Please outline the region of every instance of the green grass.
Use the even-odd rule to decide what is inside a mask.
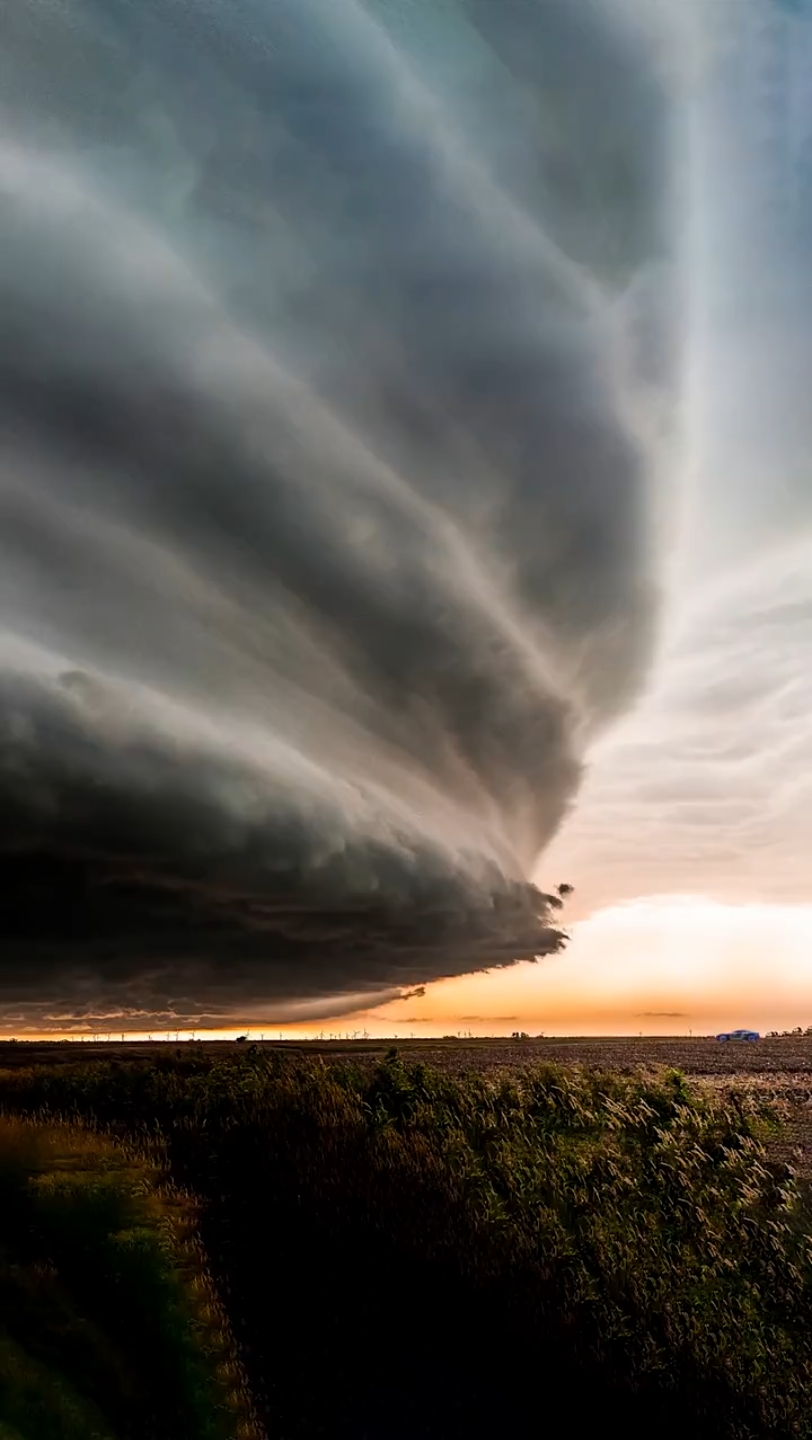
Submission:
[[[696,1096],[677,1072],[644,1078],[540,1067],[507,1078],[451,1077],[393,1056],[373,1070],[266,1058],[249,1050],[233,1060],[58,1068],[0,1074],[0,1103],[13,1110],[74,1114],[125,1135],[159,1136],[176,1181],[202,1198],[202,1235],[237,1334],[268,1432],[281,1436],[491,1436],[515,1424],[546,1433],[550,1412],[563,1406],[571,1433],[580,1434],[592,1416],[629,1434],[684,1434],[733,1439],[812,1435],[812,1248],[805,1200],[789,1169],[769,1163],[765,1144],[776,1122],[751,1099]],[[178,1315],[162,1302],[160,1274],[131,1237],[136,1232],[95,1183],[79,1218],[59,1221],[73,1248],[105,1232],[121,1238],[99,1249],[142,1313],[175,1315],[154,1331],[156,1348],[171,1351]],[[28,1186],[41,1215],[67,1215],[59,1166],[51,1165],[48,1181]],[[193,1365],[185,1391],[194,1410]]]
[[[114,1440],[118,1437],[202,1440],[247,1440],[255,1434],[227,1326],[218,1306],[195,1233],[196,1214],[191,1202],[166,1184],[157,1160],[123,1147],[78,1124],[3,1116],[0,1123],[0,1434],[37,1440]]]

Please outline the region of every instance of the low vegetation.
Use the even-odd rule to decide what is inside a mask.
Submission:
[[[516,1423],[542,1434],[556,1410],[576,1436],[588,1424],[623,1425],[625,1433],[722,1437],[812,1436],[812,1221],[804,1188],[765,1148],[777,1126],[769,1107],[743,1095],[697,1095],[676,1071],[649,1077],[541,1065],[512,1073],[449,1075],[391,1054],[374,1068],[286,1059],[243,1046],[229,1059],[183,1058],[140,1064],[44,1067],[0,1073],[0,1102],[9,1114],[60,1115],[67,1136],[89,1120],[120,1142],[158,1145],[177,1183],[200,1197],[202,1236],[269,1436],[445,1437],[497,1435]],[[141,1314],[157,1302],[157,1282],[151,1299],[132,1290]],[[118,1231],[100,1209],[99,1233]]]
[[[4,1116],[0,1121],[0,1432],[1,1440],[113,1440],[117,1437],[160,1440],[254,1440],[261,1433],[253,1421],[225,1316],[218,1305],[195,1231],[195,1211],[190,1201],[165,1183],[159,1165],[145,1153],[123,1148],[78,1124]]]

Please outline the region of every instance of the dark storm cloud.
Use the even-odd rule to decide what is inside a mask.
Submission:
[[[56,12],[23,2],[9,18],[0,65],[0,842],[12,903],[2,912],[0,997],[11,1014],[117,1014],[140,1023],[354,1004],[432,979],[555,949],[555,908],[525,878],[576,793],[585,741],[633,693],[648,660],[654,580],[646,535],[650,458],[633,432],[620,289],[664,255],[666,104],[610,6],[471,1],[452,8],[309,0],[207,6],[70,0]]]

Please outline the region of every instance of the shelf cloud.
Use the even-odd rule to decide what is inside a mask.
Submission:
[[[619,4],[466,0],[456,8],[333,0],[228,0],[201,8],[149,0],[70,0],[48,11],[22,0],[8,20],[0,66],[0,862],[8,900],[0,918],[0,1001],[7,1024],[45,1028],[108,1021],[108,1028],[220,1024],[232,1017],[322,1014],[398,996],[432,979],[545,954],[561,945],[557,902],[527,879],[575,798],[589,740],[638,693],[652,654],[658,580],[650,516],[657,456],[638,417],[645,382],[672,385],[669,104],[655,59]]]

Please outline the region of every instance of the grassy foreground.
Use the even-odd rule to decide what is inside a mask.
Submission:
[[[5,1440],[108,1440],[129,1436],[145,1440],[253,1440],[261,1433],[252,1421],[224,1314],[218,1306],[195,1233],[192,1203],[165,1185],[157,1164],[77,1125],[4,1116],[0,1121],[0,1435]]]
[[[89,1118],[120,1136],[159,1137],[176,1181],[202,1200],[202,1234],[267,1431],[273,1436],[447,1437],[500,1434],[516,1423],[546,1435],[558,1413],[575,1436],[597,1421],[630,1432],[719,1437],[812,1436],[812,1248],[808,1202],[789,1170],[766,1160],[770,1118],[747,1099],[697,1098],[677,1072],[646,1079],[545,1066],[504,1078],[452,1077],[390,1057],[375,1069],[293,1062],[249,1051],[232,1060],[40,1069],[0,1073],[0,1103],[9,1111]]]

